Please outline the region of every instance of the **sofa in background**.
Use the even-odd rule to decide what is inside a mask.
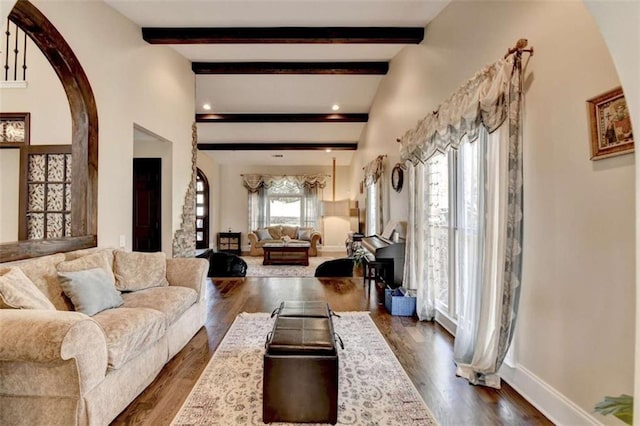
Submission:
[[[0,425],[107,425],[150,384],[169,360],[178,353],[203,325],[205,320],[204,287],[208,265],[205,259],[189,258],[166,259],[162,253],[130,253],[109,249],[90,249],[0,264],[0,304],[0,413]],[[74,277],[74,271],[84,273],[97,271],[98,282],[115,284],[110,290],[118,298],[120,306],[100,311],[92,316],[74,311],[79,294],[69,293],[69,276]],[[32,286],[16,296],[6,295],[22,284]],[[81,281],[78,288],[86,288]]]
[[[307,228],[295,226],[276,225],[256,230],[248,233],[248,238],[250,245],[250,256],[262,256],[264,252],[262,248],[265,243],[270,243],[281,242],[283,237],[287,237],[293,242],[306,241],[310,243],[309,256],[318,256],[317,245],[322,241],[320,233],[311,228]]]

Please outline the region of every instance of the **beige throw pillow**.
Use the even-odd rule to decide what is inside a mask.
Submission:
[[[74,260],[60,262],[57,266],[58,272],[74,272],[83,271],[96,268],[100,268],[104,270],[111,283],[115,285],[116,281],[110,265],[109,253],[102,251],[83,256]]]
[[[166,255],[162,252],[155,253],[127,252],[118,249],[114,254],[114,269],[116,280],[116,288],[121,291],[135,291],[153,287],[169,286],[168,281],[166,279]]]
[[[0,309],[32,309],[55,310],[55,306],[46,297],[26,275],[18,267],[12,267],[0,277]]]

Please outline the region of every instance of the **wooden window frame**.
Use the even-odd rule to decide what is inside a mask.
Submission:
[[[196,233],[201,230],[203,233],[203,239],[201,242],[196,239],[196,249],[207,249],[209,246],[210,226],[209,219],[209,212],[210,208],[209,204],[210,198],[210,187],[205,174],[198,168],[197,171],[197,175],[203,183],[204,187],[203,191],[198,191],[196,186],[196,195],[201,192],[204,194],[204,215],[199,217],[196,213]],[[203,227],[198,229],[197,225],[197,219],[203,219]],[[196,212],[198,205],[196,196]]]

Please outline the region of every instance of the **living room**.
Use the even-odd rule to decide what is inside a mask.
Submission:
[[[388,194],[389,219],[407,220],[409,185],[399,194],[390,188],[390,170],[401,158],[396,141],[485,65],[497,61],[518,38],[526,37],[535,50],[525,67],[524,170],[524,233],[522,290],[515,347],[517,363],[511,377],[502,377],[551,420],[560,424],[616,423],[615,418],[593,415],[593,406],[606,395],[633,394],[638,385],[638,369],[634,369],[637,326],[635,291],[636,194],[634,153],[590,161],[586,100],[622,84],[634,122],[638,124],[637,41],[628,29],[639,27],[634,3],[530,2],[502,3],[480,2],[452,2],[426,26],[424,43],[409,47],[393,58],[368,112],[369,119],[351,159],[337,168],[335,199],[359,199],[364,166],[379,155],[386,155],[384,180]],[[140,26],[104,2],[37,2],[33,2],[63,35],[79,59],[95,93],[99,124],[97,246],[131,248],[131,164],[140,131],[171,144],[170,182],[163,212],[163,251],[172,256],[171,237],[179,230],[191,169],[192,122],[197,107],[190,61],[169,47],[150,45],[141,39]],[[29,57],[29,89],[2,89],[2,112],[30,112],[32,144],[70,144],[72,126],[67,100],[54,72],[42,57]],[[216,162],[215,155],[198,153],[198,167],[205,172],[211,185],[210,238],[214,246],[216,232],[234,230],[247,234],[247,192],[240,182],[242,173],[295,174],[332,173],[330,163],[334,153],[317,152],[323,163],[313,167],[245,166]],[[350,224],[343,218],[326,218],[323,240],[328,250],[343,246]],[[15,231],[17,209],[6,212],[3,198],[2,236]],[[328,201],[334,194],[326,187],[323,196]],[[3,1],[3,17],[9,13]],[[3,159],[9,150],[0,150]]]

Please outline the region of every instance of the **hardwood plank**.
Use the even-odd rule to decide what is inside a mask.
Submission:
[[[421,322],[414,318],[390,316],[383,307],[375,302],[375,291],[365,294],[362,278],[343,279],[339,278],[247,278],[207,281],[207,317],[205,326],[164,368],[154,382],[115,419],[113,424],[168,425],[179,409],[235,318],[240,312],[270,312],[283,300],[326,300],[335,311],[369,311],[373,320],[412,381],[441,425],[552,425],[545,417],[505,382],[500,390],[471,386],[465,380],[455,376],[455,365],[453,361],[453,337],[437,323]]]
[[[330,123],[343,122],[368,122],[368,114],[364,113],[334,114],[311,114],[289,113],[226,113],[219,114],[196,114],[196,122],[201,123],[217,123],[221,122],[228,123],[247,123],[251,122],[258,123],[270,122],[274,123],[291,122],[326,122]]]
[[[198,143],[198,150],[221,151],[264,151],[275,150],[280,151],[287,150],[291,151],[308,150],[315,151],[317,150],[324,151],[328,149],[335,150],[357,150],[357,142],[353,143],[335,143],[327,142],[317,143],[311,142],[307,143],[303,142],[293,142],[271,143],[266,142],[264,143]]]
[[[361,44],[418,44],[424,39],[424,27],[418,27],[254,27],[227,27],[223,28],[189,27],[176,28],[158,27],[142,27],[142,38],[150,44],[290,44],[302,43],[307,44],[342,44],[346,43]]]
[[[192,62],[192,69],[195,74],[207,75],[214,74],[309,74],[332,75],[385,75],[388,71],[388,62]]]

